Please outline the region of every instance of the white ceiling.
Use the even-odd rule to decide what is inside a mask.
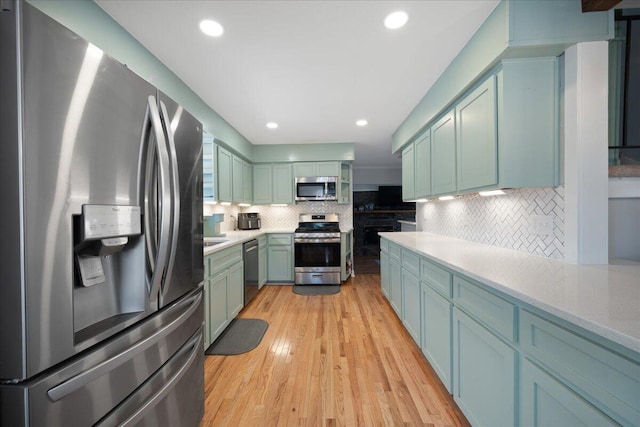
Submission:
[[[352,1],[283,1],[97,0],[98,4],[180,78],[210,106],[253,144],[267,144],[356,142],[355,167],[400,167],[399,159],[391,155],[392,134],[406,117],[497,4],[498,0]],[[409,22],[400,30],[388,30],[382,24],[387,13],[404,9],[409,15]],[[222,37],[210,38],[199,32],[198,23],[205,18],[217,20],[226,29]],[[361,117],[369,121],[368,126],[361,128],[354,124]],[[274,130],[265,127],[268,121],[276,121],[280,126]]]

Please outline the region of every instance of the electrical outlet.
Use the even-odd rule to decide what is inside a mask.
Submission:
[[[529,233],[537,235],[549,235],[553,234],[553,230],[554,226],[553,217],[549,215],[531,215],[529,218]]]

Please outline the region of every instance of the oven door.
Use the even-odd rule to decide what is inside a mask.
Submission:
[[[295,285],[336,285],[341,283],[340,250],[340,238],[332,239],[302,239],[296,238],[294,247],[295,249]]]
[[[317,268],[340,268],[340,239],[312,239],[296,238],[294,246],[295,250],[295,269],[302,268],[314,269],[314,271],[322,271]]]

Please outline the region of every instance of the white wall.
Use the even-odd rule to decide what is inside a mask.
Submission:
[[[379,185],[402,185],[402,168],[359,168],[353,167],[353,191],[377,191]]]

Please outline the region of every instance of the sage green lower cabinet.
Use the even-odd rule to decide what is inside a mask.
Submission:
[[[449,392],[453,393],[452,372],[452,303],[435,291],[427,284],[422,282],[421,286],[422,340],[421,350]]]
[[[626,425],[640,426],[640,357],[634,360],[539,316],[527,310],[520,310],[520,347],[534,363],[545,368],[554,381],[564,384],[564,387],[570,388],[571,394],[563,392],[560,388],[553,388],[555,395],[540,390],[544,380],[539,380],[540,385],[532,391],[532,385],[523,384],[523,390],[529,392],[523,394],[522,404],[524,417],[544,411],[545,417],[553,411],[549,399],[558,399],[557,406],[558,417],[569,416],[564,413],[580,409],[579,400],[575,401],[571,396],[587,401],[593,412],[602,412],[619,424]],[[545,397],[548,404],[546,408],[538,408],[540,393],[548,393]],[[538,381],[539,375],[532,375],[532,381]],[[550,381],[544,383],[551,391],[552,386]],[[604,422],[597,425],[610,425]]]
[[[226,271],[223,271],[214,276],[210,281],[209,304],[209,313],[208,318],[210,323],[208,328],[210,332],[209,344],[213,342],[222,332],[228,325],[229,321],[227,314],[227,292],[229,280],[229,277]]]
[[[536,427],[559,426],[588,426],[592,427],[611,426],[620,426],[618,423],[603,413],[555,377],[526,358],[523,362],[521,378],[522,388],[522,408],[521,425]]]
[[[389,266],[389,276],[390,304],[400,319],[402,316],[402,269],[400,264],[391,259]]]
[[[622,348],[595,334],[586,332],[577,325],[560,319],[516,298],[502,293],[476,279],[472,279],[417,252],[381,238],[381,289],[408,331],[420,345],[423,353],[473,427],[520,426],[554,427],[577,426],[640,426],[640,354],[627,348]],[[419,312],[419,325],[415,326],[415,309]],[[420,296],[415,296],[416,282]]]
[[[454,399],[472,425],[478,427],[514,426],[519,424],[516,418],[515,393],[517,355],[516,351],[459,309],[454,306],[453,317],[453,335]]]
[[[420,279],[407,271],[403,270],[402,275],[402,320],[405,327],[418,345],[419,347],[421,344],[421,315],[420,292]]]
[[[268,234],[268,253],[267,257],[268,263],[268,282],[290,282],[294,281],[293,234],[278,233],[278,234]]]
[[[348,232],[342,232],[341,235],[341,281],[345,281],[351,276],[353,259],[352,258],[352,242],[353,230]]]
[[[381,289],[387,300],[390,300],[390,262],[388,253],[385,251],[381,251],[380,256],[380,265],[381,285]]]
[[[205,291],[205,346],[208,347],[224,330],[243,308],[244,302],[244,286],[242,252],[242,245],[239,244],[205,256],[205,279],[204,283]]]
[[[244,291],[243,268],[243,263],[237,263],[227,271],[228,276],[227,293],[227,303],[228,311],[227,316],[229,321],[236,317],[237,315],[242,309],[244,305]]]

